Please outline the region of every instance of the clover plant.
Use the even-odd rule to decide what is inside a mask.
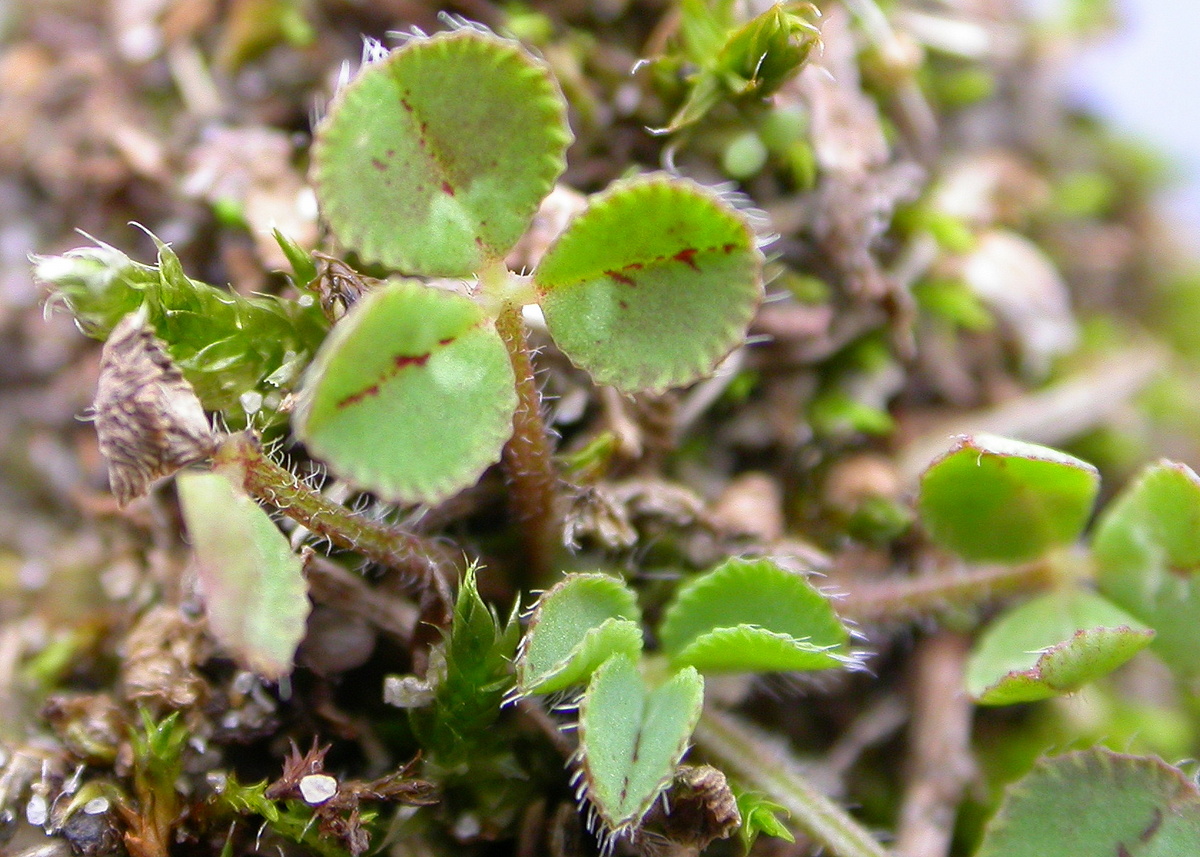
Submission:
[[[312,176],[326,217],[338,238],[366,259],[408,275],[463,279],[442,289],[399,278],[384,284],[353,308],[324,343],[299,390],[294,422],[298,437],[336,472],[389,500],[435,502],[474,482],[485,467],[499,458],[519,407],[536,409],[536,403],[519,403],[510,353],[522,350],[518,313],[523,305],[538,304],[558,348],[597,380],[628,392],[665,390],[703,377],[741,340],[761,294],[760,255],[747,218],[719,196],[690,182],[659,175],[622,180],[591,199],[527,276],[510,272],[503,262],[564,169],[570,135],[564,102],[547,67],[513,43],[470,28],[416,39],[366,67],[338,96],[316,135]]]
[[[732,559],[681,584],[666,606],[657,630],[658,652],[644,656],[641,617],[635,593],[621,580],[604,574],[571,574],[543,594],[535,606],[517,658],[515,695],[546,694],[580,687],[577,756],[579,789],[606,836],[637,835],[642,820],[670,784],[702,712],[705,674],[822,670],[856,665],[848,648],[849,632],[826,598],[805,579],[768,560]]]

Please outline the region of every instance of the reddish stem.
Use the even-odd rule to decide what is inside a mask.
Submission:
[[[552,571],[555,557],[561,545],[561,519],[557,499],[558,476],[553,463],[553,445],[541,412],[541,397],[536,383],[531,355],[519,306],[508,304],[501,310],[496,322],[496,329],[508,349],[515,377],[518,402],[513,421],[513,434],[503,451],[502,462],[509,482],[511,511],[518,524],[525,556],[526,570],[519,582],[524,586],[546,580]]]

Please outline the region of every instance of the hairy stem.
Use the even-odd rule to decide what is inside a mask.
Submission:
[[[251,495],[276,509],[337,546],[357,552],[371,560],[419,581],[425,591],[423,597],[432,596],[444,605],[447,618],[453,603],[448,577],[457,574],[457,565],[452,554],[441,545],[398,528],[365,518],[328,499],[305,485],[287,469],[275,463],[266,455],[256,437],[251,432],[241,432],[224,438],[213,458],[214,469],[224,473]]]
[[[694,733],[695,741],[708,757],[727,773],[758,790],[785,808],[791,815],[790,824],[824,848],[825,852],[836,857],[890,857],[870,832],[806,780],[786,758],[782,758],[778,746],[763,739],[753,728],[730,715],[706,708]]]
[[[1004,595],[1019,592],[1034,592],[1048,588],[1055,581],[1055,574],[1050,562],[1036,562],[1017,566],[986,566],[968,567],[959,572],[928,574],[916,577],[897,577],[880,582],[849,586],[845,597],[837,603],[839,613],[860,623],[876,623],[892,621],[908,621],[957,607],[976,605]]]
[[[519,307],[510,303],[501,310],[495,327],[508,349],[515,376],[518,402],[513,421],[513,434],[504,449],[502,461],[510,486],[510,507],[519,527],[527,568],[519,584],[524,587],[547,579],[552,570],[554,558],[561,543],[561,516],[558,508],[556,487],[559,479],[553,460],[553,445],[541,413],[541,400],[534,375],[532,360]]]

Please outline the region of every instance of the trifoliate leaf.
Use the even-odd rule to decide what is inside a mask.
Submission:
[[[761,255],[745,217],[710,191],[689,182],[668,179],[659,176],[617,183],[590,201],[588,208],[574,219],[544,257],[533,275],[548,328],[560,350],[597,381],[628,391],[659,391],[691,382],[711,372],[720,360],[741,342],[762,294]]]
[[[658,796],[669,786],[702,710],[704,681],[693,668],[686,668],[652,691],[647,689],[633,656],[621,654],[611,658],[595,671],[581,702],[579,727],[580,755],[585,794],[598,813],[607,831],[617,834],[637,827]]]
[[[547,693],[585,682],[597,667],[614,654],[621,653],[636,656],[642,649],[641,615],[634,593],[619,579],[602,574],[571,574],[543,594],[537,603],[517,661],[517,687],[522,694]]]
[[[1000,809],[988,824],[977,857],[1095,857],[1103,854],[1115,857],[1178,857],[1200,853],[1200,791],[1182,772],[1155,758],[1129,756],[1097,748],[1041,760],[1029,774],[1009,787]]]
[[[473,483],[488,465],[495,462],[511,432],[516,400],[513,372],[506,348],[482,310],[466,297],[403,279],[372,290],[349,310],[326,340],[305,377],[293,418],[295,430],[314,456],[326,462],[336,474],[391,501],[436,502]]]
[[[1195,655],[1200,649],[1200,478],[1186,465],[1163,461],[1146,468],[1136,481],[1112,502],[1100,519],[1093,542],[1098,582],[1105,595],[1158,632],[1152,647],[1178,673],[1191,679],[1200,674],[1200,662]]]
[[[361,255],[407,273],[441,276],[465,276],[504,256],[526,230],[538,206],[565,167],[565,151],[572,138],[566,120],[565,103],[547,67],[513,42],[468,28],[427,38],[412,38],[384,60],[368,65],[339,95],[316,134],[313,177],[324,214],[342,242],[358,250]]]
[[[830,603],[805,578],[782,569],[769,559],[747,560],[735,558],[681,586],[666,610],[659,631],[660,644],[674,666],[693,666],[704,672],[737,671],[790,671],[823,669],[845,666],[848,631],[835,614]]]
[[[952,448],[928,467],[921,479],[919,508],[925,528],[934,542],[970,561],[1019,562],[1036,558],[1052,548],[1069,544],[1078,538],[1088,520],[1099,485],[1098,471],[1091,465],[1056,450],[988,435],[960,436]]]
[[[982,635],[969,660],[966,677],[967,691],[983,705],[1003,705],[1037,700],[1068,692],[1117,668],[1150,643],[1155,633],[1106,599],[1080,589],[1050,593],[1025,603],[1001,616]]]
[[[218,642],[242,663],[267,679],[277,679],[290,673],[295,651],[305,633],[305,624],[310,608],[301,561],[292,551],[287,539],[254,500],[237,490],[225,475],[214,473],[183,473],[176,480],[187,532],[195,552],[203,598],[211,631]]]

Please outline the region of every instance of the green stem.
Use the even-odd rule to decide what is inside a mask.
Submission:
[[[818,844],[832,857],[891,857],[864,827],[803,778],[786,759],[781,760],[778,747],[760,738],[752,728],[731,715],[705,708],[694,734],[695,741],[705,754],[727,773],[764,794],[785,808],[791,815],[790,824]]]
[[[989,566],[969,567],[958,573],[941,573],[912,577],[897,577],[880,582],[850,586],[845,597],[837,603],[838,612],[860,623],[871,624],[892,621],[907,621],[936,614],[957,607],[978,605],[1004,595],[1020,592],[1036,592],[1052,586],[1056,578],[1051,562],[1040,561],[1017,566]]]
[[[518,403],[513,420],[513,435],[504,448],[502,461],[510,484],[510,508],[518,523],[524,550],[527,570],[519,582],[523,587],[547,580],[553,569],[554,560],[561,542],[561,520],[557,500],[558,474],[554,467],[552,442],[542,416],[541,402],[519,306],[509,303],[502,308],[496,322],[496,329],[508,349],[516,381]]]
[[[257,438],[249,431],[226,436],[213,457],[214,469],[224,473],[251,495],[275,508],[333,544],[359,553],[375,562],[418,580],[430,595],[442,602],[448,614],[452,606],[448,577],[456,574],[457,566],[452,554],[439,544],[396,527],[383,524],[354,513],[306,486],[288,470],[272,461],[264,452]]]

